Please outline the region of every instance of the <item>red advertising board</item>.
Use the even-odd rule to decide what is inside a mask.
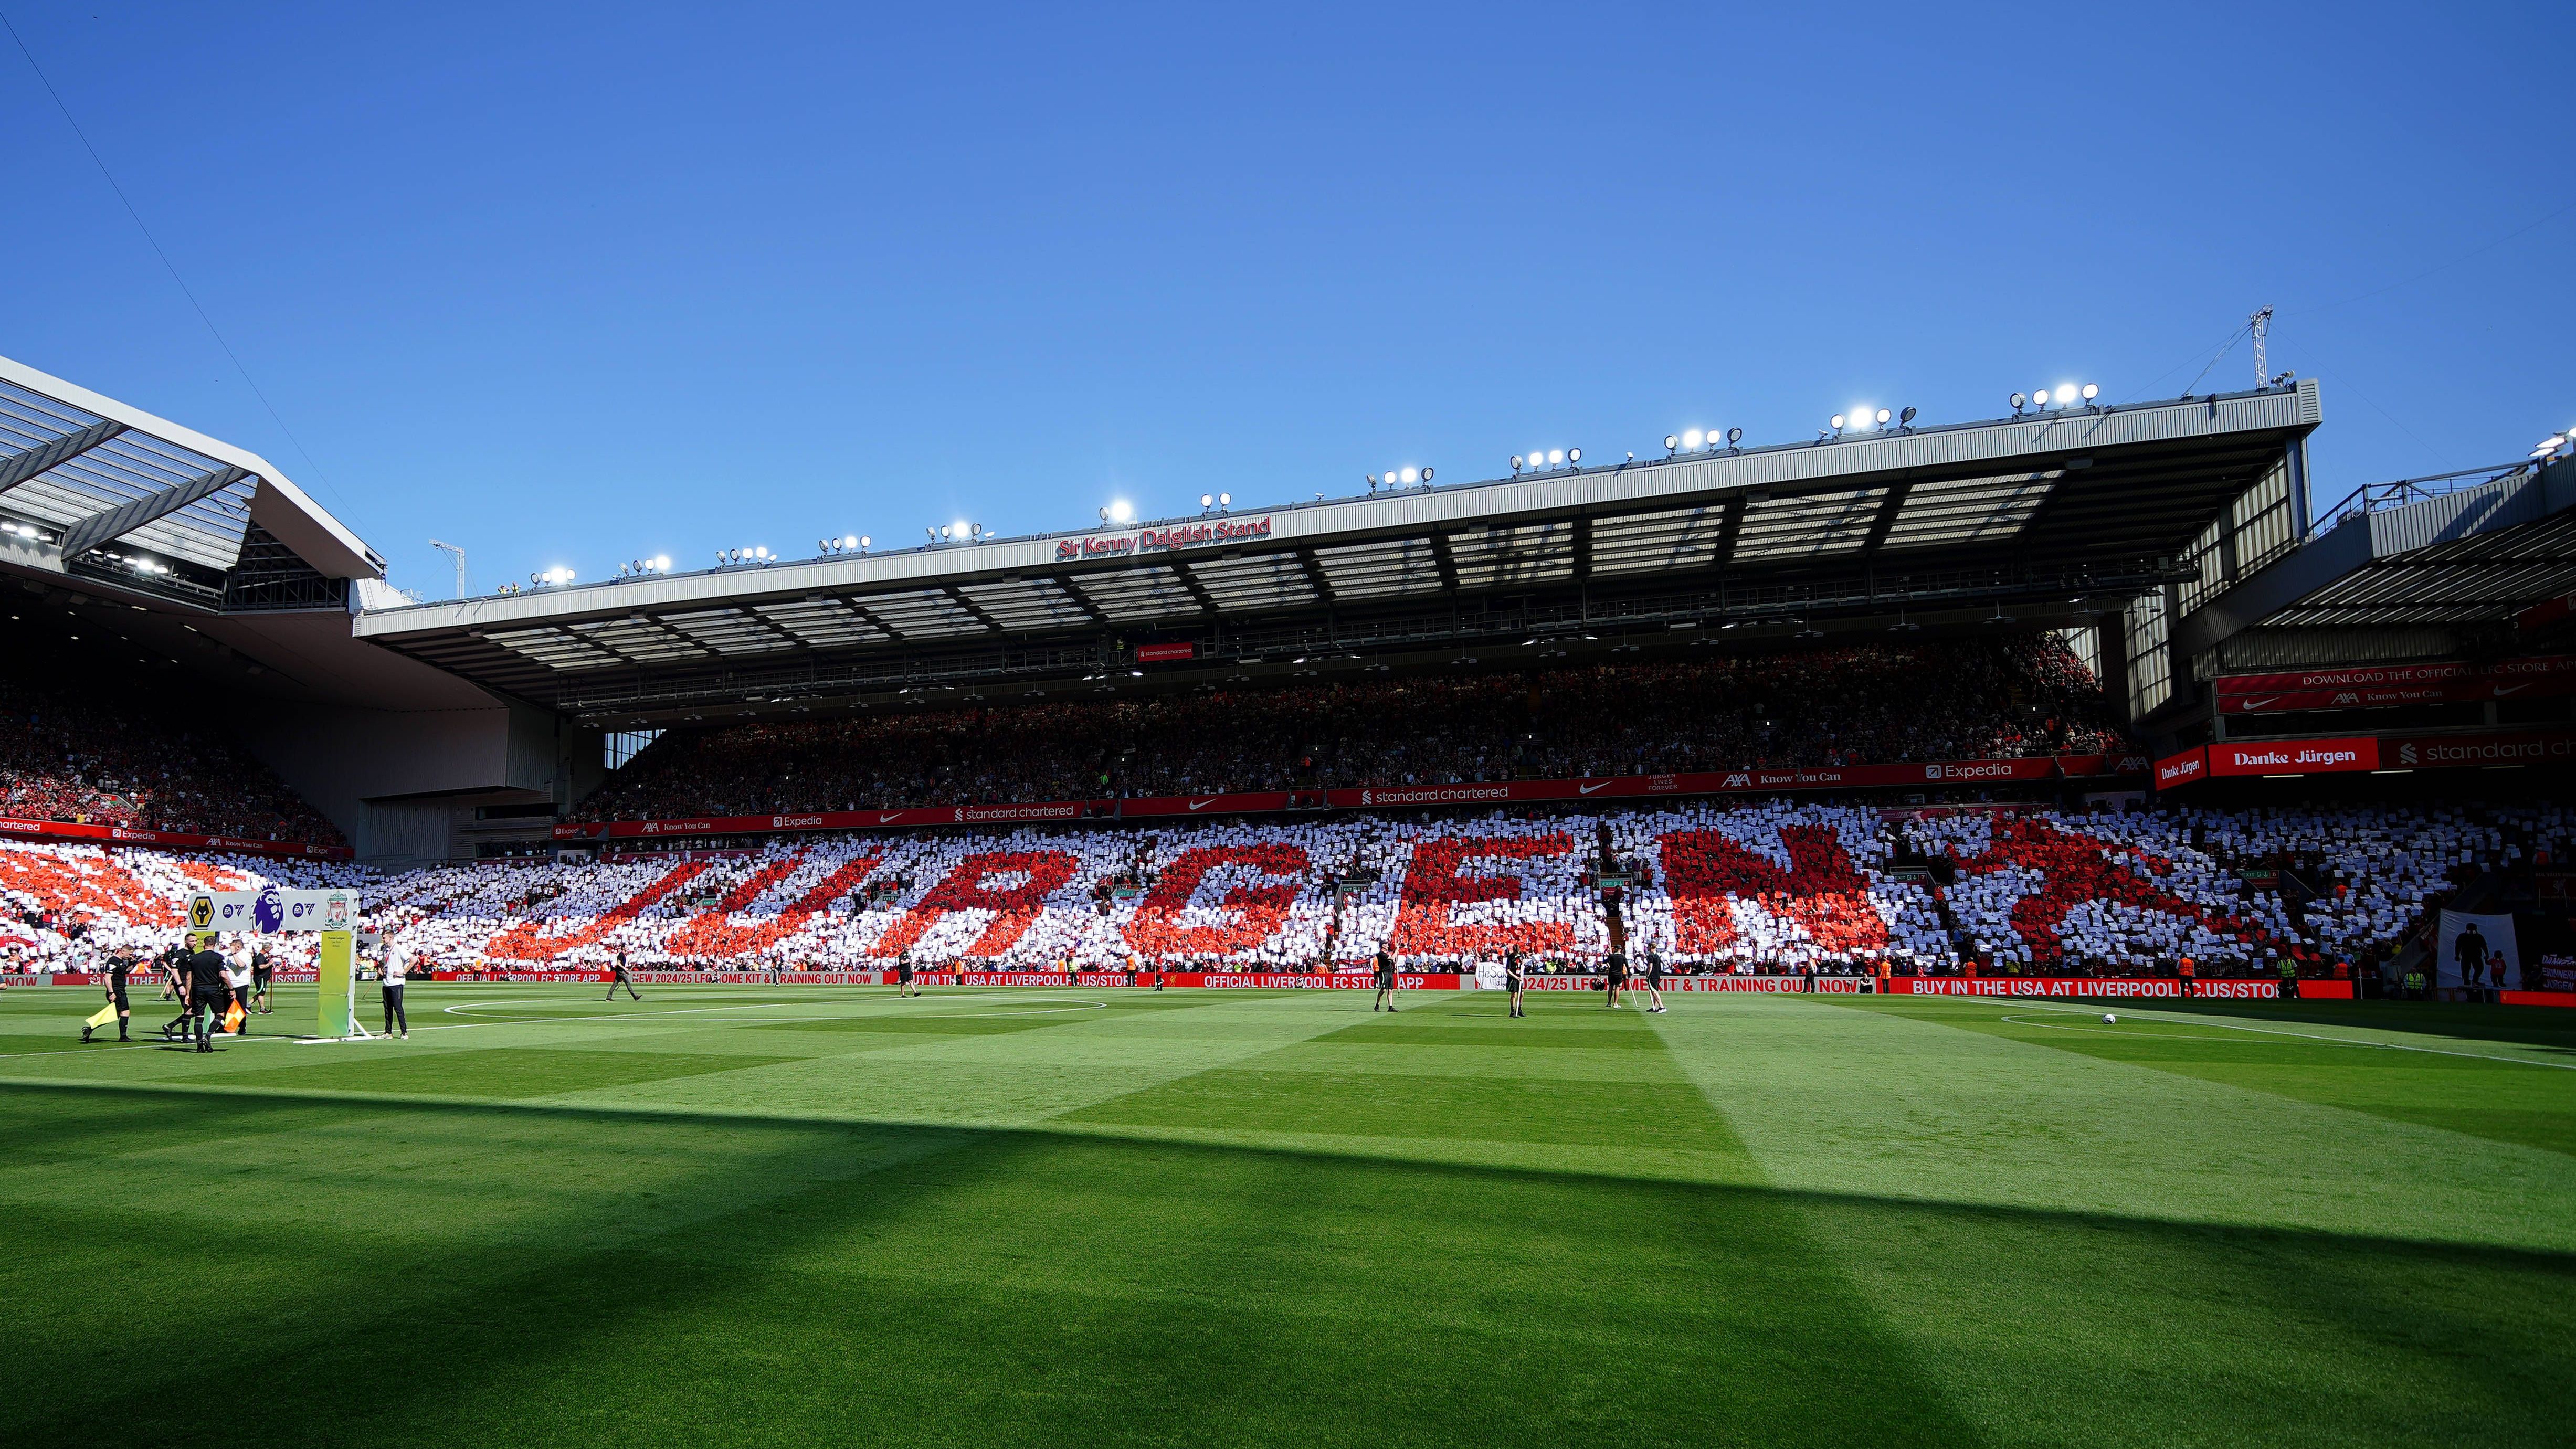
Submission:
[[[2381,746],[2382,767],[2396,769],[2481,767],[2520,764],[2566,763],[2576,759],[2576,734],[2559,731],[2488,731],[2471,733],[2382,739]]]
[[[0,819],[0,837],[137,846],[170,850],[239,853],[275,858],[344,860],[354,857],[351,847],[234,838],[62,822]]]
[[[2160,791],[2206,778],[2208,774],[2208,752],[2206,747],[2196,747],[2157,761],[2154,770],[2154,787]]]
[[[2221,713],[2238,714],[2555,697],[2576,693],[2576,656],[2559,655],[2512,658],[2479,664],[2459,661],[2322,669],[2220,677],[2215,683]]]
[[[2209,774],[2214,777],[2257,775],[2296,775],[2370,771],[2379,768],[2380,742],[2375,736],[2324,739],[2214,743],[2206,747]]]
[[[1192,660],[1196,657],[1195,644],[1190,642],[1143,644],[1136,647],[1134,656],[1138,662],[1164,662]]]
[[[2560,730],[2495,730],[2461,733],[2242,742],[2208,745],[2156,762],[2157,789],[2166,789],[2213,776],[2298,775],[2363,771],[2493,767],[2576,763],[2576,733]]]
[[[2180,1000],[2185,996],[2182,981],[2168,978],[1922,977],[1892,977],[1891,990],[1897,994],[2021,998],[2159,999]],[[2281,998],[2279,982],[2268,979],[2213,979],[2196,981],[2189,994],[2192,999],[2244,1000]],[[2353,991],[2350,981],[2301,981],[2298,988],[2302,999],[2352,999]]]
[[[2136,755],[2081,756],[1783,768],[1753,766],[1732,770],[1612,777],[1237,793],[1110,800],[1075,801],[558,824],[552,834],[558,841],[615,840],[996,824],[1067,822],[1083,819],[1213,816],[1312,809],[1354,809],[1564,802],[1917,785],[1952,786],[2144,775],[2147,761]]]

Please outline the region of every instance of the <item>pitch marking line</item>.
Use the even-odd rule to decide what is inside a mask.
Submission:
[[[2297,1038],[2338,1046],[2416,1052],[2564,1070],[2576,1070],[2576,1064],[2373,1040],[2347,1038],[2315,1033],[2195,1018],[2187,1024],[2224,1030]],[[2133,1035],[2094,1027],[2083,1027],[2027,1020],[2005,1015],[2003,1021],[2049,1029],[2110,1035]],[[2222,1041],[2234,1039],[2220,1036],[2164,1037],[2146,1039]],[[2074,1008],[2041,1007],[2036,1009],[2070,1015],[2091,1015],[2086,1011]],[[2140,1019],[2171,1023],[2171,1018],[2159,1015]]]

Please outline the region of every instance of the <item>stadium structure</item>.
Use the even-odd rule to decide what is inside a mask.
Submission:
[[[1370,493],[1028,537],[959,539],[423,602],[388,587],[380,557],[266,460],[17,363],[0,363],[8,403],[0,565],[23,596],[16,627],[55,648],[106,647],[101,628],[179,690],[219,695],[249,748],[341,829],[364,861],[418,864],[546,838],[606,777],[611,739],[739,722],[1249,688],[2034,631],[2058,631],[2101,680],[2140,747],[2158,759],[2233,739],[2547,727],[2567,722],[2566,694],[2549,679],[2467,682],[2493,662],[2543,654],[2567,634],[2569,467],[2553,459],[2365,490],[2311,522],[2304,446],[2322,417],[2316,382],[2124,406],[2068,405],[1958,426],[1894,424],[1793,445],[1745,447],[1719,439],[1650,459],[1517,464],[1508,478],[1370,487]],[[2139,760],[2127,755],[2080,767],[1939,775],[1848,766],[1826,779],[1773,777],[1783,788],[2137,787]],[[2393,669],[2455,674],[2443,691],[2338,703],[2315,687],[2267,691],[2308,708],[2267,705],[2265,679]]]
[[[391,588],[381,557],[264,459],[22,365],[0,368],[0,1092],[0,1175],[33,1243],[6,1277],[30,1347],[83,1369],[35,1373],[0,1409],[7,1442],[309,1442],[2286,1443],[2563,1442],[2573,1329],[2568,1013],[2575,1000],[2576,462],[2563,435],[2518,463],[2372,487],[2308,516],[2316,383],[1922,426],[1518,469],[1065,533],[860,546],[430,601]],[[209,1400],[210,1343],[251,1344],[243,1378]]]

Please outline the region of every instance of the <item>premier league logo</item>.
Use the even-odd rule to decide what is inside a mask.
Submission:
[[[275,885],[267,885],[260,890],[254,903],[254,920],[257,931],[264,934],[278,932],[284,925],[284,903],[280,892]]]

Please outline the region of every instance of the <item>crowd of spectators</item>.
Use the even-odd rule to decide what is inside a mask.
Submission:
[[[129,696],[22,676],[0,678],[0,818],[106,825],[233,838],[339,844],[340,832],[297,797],[269,770],[223,734],[217,720],[165,700]]]
[[[2430,912],[2479,875],[2569,856],[2576,812],[2553,804],[2076,813],[2014,808],[1895,812],[1819,803],[1711,801],[1650,809],[1201,821],[1151,829],[1111,826],[781,839],[757,849],[550,862],[487,861],[375,877],[361,867],[80,846],[0,842],[0,962],[13,970],[69,970],[122,943],[167,944],[191,890],[354,884],[367,926],[407,938],[423,965],[484,971],[605,967],[802,971],[879,971],[898,961],[1002,971],[1114,971],[1141,966],[1255,972],[1359,969],[1384,949],[1414,969],[1462,969],[1515,951],[1545,969],[1590,969],[1615,949],[1687,971],[2169,976],[2188,958],[2201,976],[2367,972],[2422,933]],[[309,938],[283,938],[288,955],[309,951]]]
[[[124,847],[0,841],[0,974],[31,974],[89,970],[117,952],[151,957],[178,939],[184,930],[187,896],[204,891],[256,891],[271,883],[286,888],[366,887],[376,879],[366,868],[344,863],[276,861],[242,855],[186,853]],[[315,938],[307,933],[276,936],[271,953],[280,965],[310,965]]]
[[[665,735],[641,752],[577,810],[579,819],[631,819],[1639,774],[1708,769],[2086,754],[2126,748],[2093,677],[2054,633],[1890,647],[1877,646],[1321,685],[1225,688],[1191,693],[991,707],[926,704],[833,721],[749,724]]]

